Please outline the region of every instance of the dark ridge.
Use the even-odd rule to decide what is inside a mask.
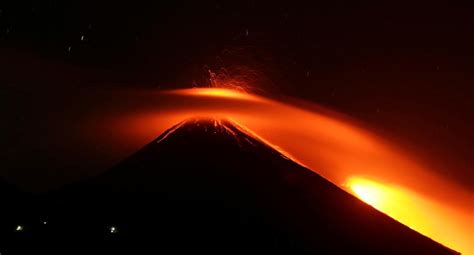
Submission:
[[[416,232],[360,201],[312,171],[301,166],[230,121],[208,119],[186,120],[175,126],[107,172],[89,180],[64,187],[46,196],[39,205],[31,211],[30,218],[40,222],[42,217],[48,221],[47,225],[32,224],[31,230],[8,235],[4,238],[7,242],[3,247],[7,254],[37,253],[62,254],[96,253],[105,254],[246,254],[250,253],[279,254],[458,254],[453,251]]]

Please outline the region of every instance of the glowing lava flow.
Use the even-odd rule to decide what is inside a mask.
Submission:
[[[121,114],[115,120],[116,134],[121,138],[130,137],[128,143],[138,148],[171,126],[187,118],[204,117],[229,118],[261,137],[314,171],[381,211],[419,232],[451,248],[466,254],[474,254],[474,210],[472,190],[466,190],[436,175],[432,169],[419,165],[402,151],[337,114],[318,108],[284,103],[259,96],[232,90],[208,88],[177,90],[153,94],[153,99],[139,111]]]
[[[467,254],[471,254],[472,250],[469,247],[472,236],[473,229],[469,230],[469,218],[473,216],[465,212],[459,211],[446,205],[408,189],[400,186],[378,183],[374,181],[358,177],[353,177],[348,180],[345,186],[358,197],[370,205],[394,218],[413,229],[430,237],[450,247],[455,247]],[[462,242],[463,228],[468,228],[464,231],[466,244]],[[436,234],[439,232],[443,232],[443,234]],[[456,220],[451,218],[456,216]],[[467,223],[467,226],[462,225]]]

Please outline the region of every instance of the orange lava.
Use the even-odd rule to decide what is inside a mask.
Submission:
[[[419,165],[415,159],[406,154],[406,150],[389,143],[346,118],[318,107],[286,103],[263,97],[234,90],[211,88],[197,88],[170,91],[154,94],[155,100],[144,110],[121,114],[115,118],[116,135],[122,139],[128,136],[127,142],[134,150],[153,139],[158,134],[184,119],[194,117],[205,117],[228,118],[245,127],[286,154],[372,206],[419,232],[447,246],[464,254],[474,254],[474,195],[471,190],[467,190],[435,174],[431,166]]]

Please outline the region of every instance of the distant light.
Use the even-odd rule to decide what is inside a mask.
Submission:
[[[19,232],[22,231],[24,230],[22,229],[24,229],[22,225],[17,225],[15,231]]]
[[[81,41],[85,40],[84,39],[84,35],[81,36]]]
[[[117,232],[117,228],[115,226],[111,226],[113,227],[110,227],[109,231],[111,232],[109,233],[116,233]]]
[[[45,221],[42,223],[45,225],[48,223]]]

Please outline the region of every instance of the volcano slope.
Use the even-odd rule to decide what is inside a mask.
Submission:
[[[39,252],[66,254],[76,253],[127,254],[238,254],[249,253],[282,254],[458,254],[453,251],[421,235],[362,202],[312,171],[296,163],[253,135],[231,122],[207,119],[185,121],[168,130],[155,140],[110,170],[96,177],[61,188],[39,199],[38,206],[31,212],[48,218],[48,224],[37,228],[28,235],[16,233],[7,237],[9,254]]]

